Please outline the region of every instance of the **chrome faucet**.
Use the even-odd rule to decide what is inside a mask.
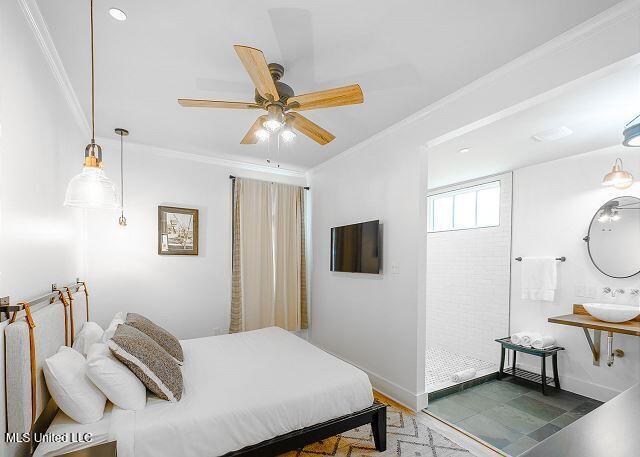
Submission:
[[[616,289],[614,289],[611,293],[611,294],[614,299],[616,295],[621,295],[625,294],[625,290],[620,288]]]
[[[625,294],[625,290],[620,288],[614,289],[606,286],[602,288],[602,292],[605,296],[606,295],[610,294],[613,299],[617,296],[615,295],[621,295]],[[633,289],[631,293],[634,295],[638,293],[639,292],[633,293],[637,289]]]

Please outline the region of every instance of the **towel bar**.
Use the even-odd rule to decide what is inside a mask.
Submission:
[[[564,256],[560,257],[555,258],[556,261],[564,262],[566,261],[566,257]],[[521,257],[516,257],[515,260],[519,262],[520,262],[524,259]]]

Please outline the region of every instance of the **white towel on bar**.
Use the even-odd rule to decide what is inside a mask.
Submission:
[[[517,345],[521,345],[522,343],[522,338],[528,333],[526,332],[519,332],[512,334],[510,338],[511,343]]]
[[[555,292],[557,288],[557,260],[553,257],[524,257],[522,261],[521,277],[522,299],[550,301],[553,302],[555,298]]]
[[[543,335],[541,336],[536,338],[532,340],[531,345],[533,348],[538,349],[544,349],[549,348],[555,346],[556,342],[554,338],[551,336],[547,335]]]
[[[535,333],[531,332],[533,333],[526,333],[524,337],[523,337],[521,341],[521,345],[524,347],[532,347],[532,342],[542,337],[539,333]]]
[[[466,381],[472,379],[476,376],[476,370],[473,368],[469,368],[452,374],[451,378],[452,382],[453,382],[457,383]]]

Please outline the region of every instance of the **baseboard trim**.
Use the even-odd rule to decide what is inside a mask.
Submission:
[[[411,410],[416,412],[426,407],[428,400],[428,393],[424,392],[420,394],[416,394],[386,378],[351,361],[346,358],[331,351],[312,341],[309,341],[315,346],[332,355],[358,368],[367,374],[374,389],[390,399]]]

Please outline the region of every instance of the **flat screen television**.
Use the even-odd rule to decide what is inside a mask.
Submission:
[[[380,227],[379,220],[375,220],[361,223],[331,228],[331,263],[330,267],[331,271],[344,272],[380,274],[381,265],[381,258],[382,252],[380,240]]]

